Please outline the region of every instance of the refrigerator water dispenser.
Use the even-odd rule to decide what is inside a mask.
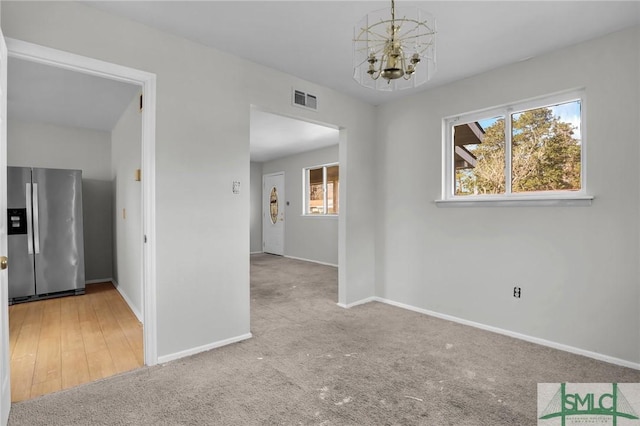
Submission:
[[[27,219],[26,208],[13,208],[7,210],[8,218],[8,235],[12,235],[27,234]]]

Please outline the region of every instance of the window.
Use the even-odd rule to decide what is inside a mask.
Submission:
[[[308,215],[337,215],[339,211],[339,168],[338,164],[330,164],[328,165],[320,166],[309,168],[303,170],[304,180],[304,195],[305,201],[303,214]]]
[[[515,104],[481,112],[471,113],[444,120],[445,165],[444,169],[443,201],[476,201],[574,199],[582,198],[589,201],[592,197],[586,196],[584,171],[585,133],[582,125],[584,114],[584,95],[581,91],[568,94]]]

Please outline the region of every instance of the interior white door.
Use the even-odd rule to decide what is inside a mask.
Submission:
[[[7,197],[6,143],[7,133],[7,60],[8,56],[7,47],[0,28],[0,425],[5,426],[8,421],[11,401],[10,386],[9,328],[8,323],[8,288],[7,261],[6,257],[7,251],[7,217],[6,213]]]
[[[284,251],[285,196],[284,179],[284,172],[263,175],[263,251],[270,254],[283,255]]]

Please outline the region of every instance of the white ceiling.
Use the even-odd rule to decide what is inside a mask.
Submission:
[[[261,111],[255,108],[251,108],[251,128],[250,132],[251,156],[251,161],[264,162],[290,155],[339,144],[339,130],[324,126]]]
[[[367,12],[390,7],[390,1],[326,1],[89,1],[90,5],[216,48],[372,103],[379,104],[404,96],[407,92],[383,93],[359,86],[352,78],[352,50],[353,28]],[[437,23],[437,72],[431,81],[413,92],[427,89],[609,33],[640,22],[640,1],[407,1],[397,0],[396,8],[415,5],[434,15]]]
[[[369,11],[389,7],[389,1],[298,1],[90,1],[86,4],[213,47],[355,97],[372,104],[380,104],[531,57],[640,23],[640,1],[406,1],[398,0],[396,7],[415,5],[433,14],[437,21],[437,72],[432,80],[420,88],[393,93],[376,91],[359,86],[352,78],[352,50],[353,26]],[[137,87],[11,58],[9,62],[8,108],[10,117],[24,116],[74,126],[110,130],[128,103],[140,91]],[[305,146],[317,148],[330,143],[324,138],[300,138],[311,124],[252,110],[251,139],[252,161],[295,153]],[[267,144],[276,143],[276,154],[267,154]],[[286,149],[284,142],[292,134],[291,150]]]
[[[138,86],[80,73],[17,58],[8,58],[8,79],[7,102],[9,119],[18,119],[36,121],[106,131],[111,131],[126,108],[141,91]]]

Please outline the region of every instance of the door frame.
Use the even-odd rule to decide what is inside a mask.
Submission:
[[[267,230],[265,226],[266,218],[270,213],[266,207],[266,198],[267,190],[265,184],[266,179],[270,177],[277,176],[282,176],[282,185],[284,189],[283,191],[286,199],[285,176],[286,176],[284,171],[278,172],[263,174],[262,179],[262,194],[261,198],[262,210],[262,241],[263,253],[264,251],[266,238],[265,238]],[[285,248],[285,227],[283,224],[282,231],[282,256],[284,256]],[[286,209],[284,209],[286,203],[283,198],[283,204],[282,206],[285,211],[285,225],[286,223]]]
[[[86,74],[140,86],[142,90],[144,103],[141,113],[142,117],[142,168],[144,175],[142,182],[142,225],[143,233],[140,237],[143,255],[142,275],[143,297],[143,341],[145,365],[152,366],[158,364],[157,345],[156,267],[156,234],[155,230],[156,216],[155,183],[155,140],[156,118],[156,75],[151,73],[99,60],[6,37],[8,56]]]
[[[2,275],[0,282],[0,324],[0,425],[5,426],[8,422],[11,405],[10,366],[8,308],[8,270],[0,271]],[[0,178],[0,212],[5,212],[7,203],[6,153],[7,129],[7,73],[8,51],[3,34],[0,28],[0,145],[4,149],[0,151],[0,170],[4,169],[4,178]],[[0,221],[0,255],[7,256],[8,252],[7,237],[7,221],[6,214],[2,214]]]

